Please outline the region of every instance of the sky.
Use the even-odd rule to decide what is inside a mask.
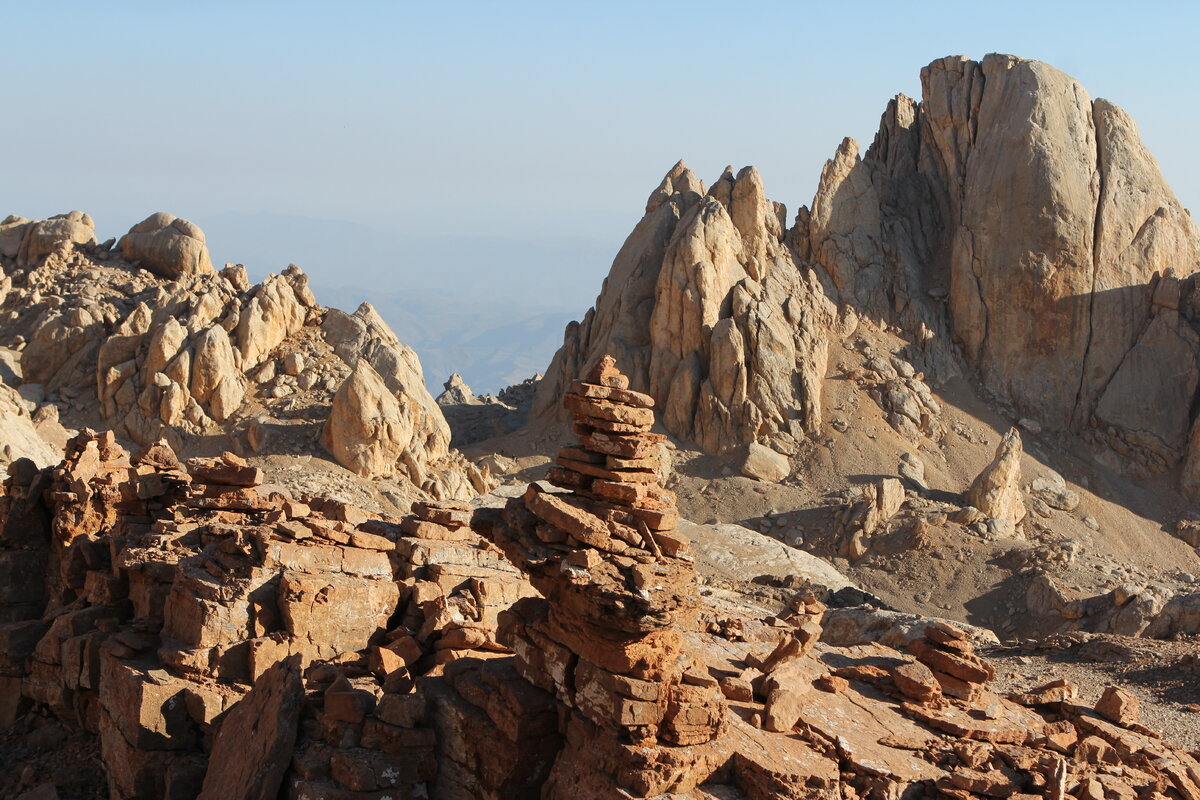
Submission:
[[[926,3],[509,2],[377,3],[237,2],[1,2],[7,37],[0,54],[7,112],[0,127],[0,212],[39,218],[78,207],[95,217],[100,239],[117,236],[152,212],[165,209],[205,228],[215,263],[242,262],[258,277],[294,262],[309,271],[316,288],[402,302],[405,291],[439,292],[468,318],[473,302],[504,302],[514,315],[554,313],[578,318],[593,301],[613,255],[640,216],[648,194],[679,157],[710,182],[727,166],[758,165],[769,196],[794,209],[811,201],[822,165],[845,135],[869,145],[888,99],[899,92],[918,97],[920,67],[944,55],[1005,52],[1049,62],[1129,111],[1185,207],[1200,207],[1200,166],[1194,144],[1200,124],[1200,4],[1086,2]]]

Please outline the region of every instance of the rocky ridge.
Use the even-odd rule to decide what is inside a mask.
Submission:
[[[223,446],[251,455],[278,450],[269,441],[272,429],[300,439],[296,451],[327,452],[349,470],[367,478],[396,477],[414,494],[466,498],[488,487],[486,476],[449,447],[450,428],[424,385],[419,362],[367,303],[352,314],[318,306],[305,277],[294,265],[254,286],[240,264],[213,272],[198,228],[185,220],[160,213],[132,228],[114,251],[54,226],[59,237],[50,249],[40,223],[9,223],[24,252],[47,252],[35,260],[16,259],[1,279],[0,341],[16,354],[17,380],[33,388],[77,425],[107,425],[136,447],[166,439],[174,449],[217,453]],[[31,236],[42,243],[30,250]]]

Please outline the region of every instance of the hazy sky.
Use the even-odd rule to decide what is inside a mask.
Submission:
[[[821,165],[847,134],[868,145],[888,98],[900,91],[919,97],[919,68],[941,55],[1007,52],[1048,61],[1131,112],[1185,206],[1200,207],[1200,166],[1195,155],[1200,118],[1200,15],[1195,4],[1014,2],[996,3],[717,3],[701,2],[505,3],[17,2],[3,1],[5,111],[0,129],[0,212],[40,217],[79,207],[95,216],[101,238],[118,235],[152,211],[167,210],[203,225],[216,261],[244,261],[257,276],[295,261],[321,284],[401,293],[412,283],[464,295],[516,298],[581,314],[594,297],[612,256],[640,214],[647,194],[680,156],[710,182],[726,164],[759,166],[770,196],[793,209],[811,201]]]

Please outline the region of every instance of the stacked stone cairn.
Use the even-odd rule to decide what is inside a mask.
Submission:
[[[510,500],[500,519],[479,526],[527,576],[544,597],[522,600],[500,619],[500,641],[516,654],[515,667],[529,682],[553,695],[570,710],[566,748],[588,761],[588,749],[603,741],[618,745],[613,755],[626,763],[609,765],[613,774],[593,774],[590,781],[612,780],[612,791],[635,789],[638,781],[620,773],[635,771],[646,747],[699,745],[719,737],[723,727],[724,699],[714,678],[688,661],[678,627],[694,616],[696,601],[687,538],[679,533],[673,495],[661,487],[657,472],[663,436],[651,432],[653,398],[628,389],[628,382],[608,356],[584,380],[575,382],[565,404],[573,412],[580,446],[562,449],[548,480],[568,492],[555,494],[531,484],[523,497]],[[550,787],[566,778],[552,773]]]

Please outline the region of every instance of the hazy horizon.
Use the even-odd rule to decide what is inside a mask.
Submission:
[[[681,156],[708,182],[726,166],[758,165],[770,197],[787,205],[789,217],[814,194],[822,165],[846,135],[868,147],[888,99],[901,92],[918,97],[920,68],[944,55],[1005,52],[1046,61],[1130,112],[1184,206],[1200,204],[1200,170],[1191,148],[1200,113],[1194,100],[1200,71],[1190,53],[1200,10],[1129,9],[1127,3],[1008,4],[1001,13],[930,2],[902,14],[882,2],[833,7],[767,3],[749,9],[706,3],[566,5],[461,3],[445,7],[364,3],[334,10],[325,4],[215,3],[197,7],[129,3],[109,8],[75,3],[7,8],[12,39],[2,57],[9,68],[10,121],[0,132],[9,163],[1,212],[39,218],[77,208],[95,217],[99,238],[116,237],[155,210],[190,218],[205,230],[215,263],[244,262],[256,278],[295,262],[308,272],[322,302],[385,298],[398,333],[407,328],[436,395],[453,354],[435,352],[458,312],[467,336],[504,322],[505,340],[479,343],[506,359],[520,346],[520,364],[547,363],[562,334],[550,323],[580,317],[594,300],[610,263],[663,173]],[[477,390],[495,390],[518,366],[459,368]],[[503,321],[472,304],[504,303]]]

